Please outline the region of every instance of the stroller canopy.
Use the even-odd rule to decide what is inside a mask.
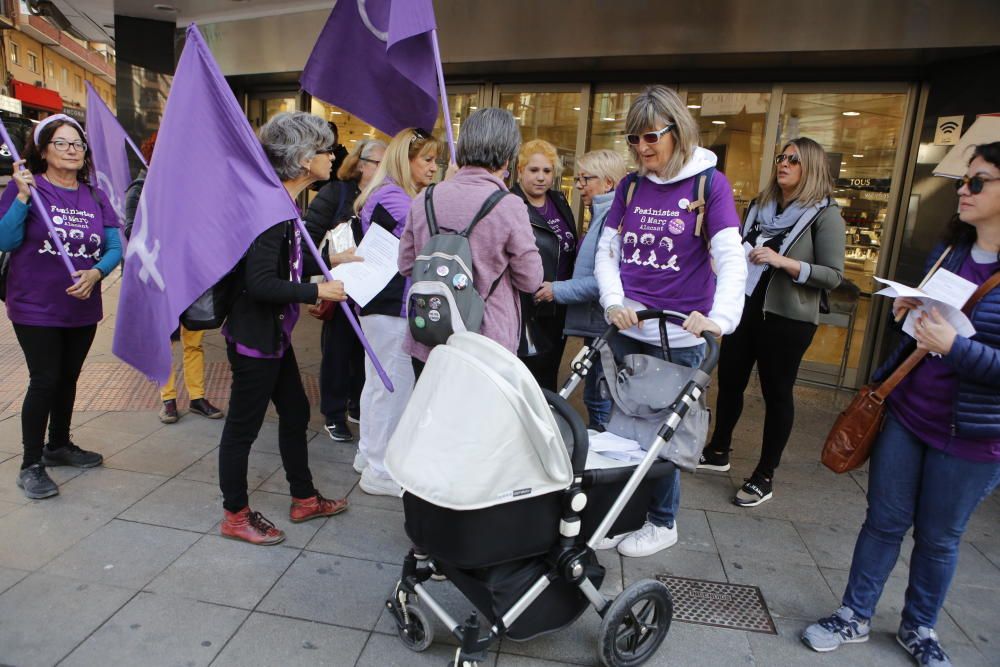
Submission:
[[[571,462],[557,424],[539,386],[523,363],[502,346],[479,334],[463,332],[452,335],[446,344],[434,347],[390,443],[385,460],[388,471],[404,490],[436,505],[457,510],[479,509],[569,488],[572,478]]]

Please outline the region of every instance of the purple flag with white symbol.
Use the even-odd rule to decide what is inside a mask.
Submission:
[[[114,354],[157,382],[165,383],[171,368],[170,334],[177,328],[181,312],[236,265],[257,236],[280,221],[298,218],[298,212],[268,161],[260,143],[196,27],[191,24],[175,74],[157,139],[156,158],[150,165],[127,250],[113,346]]]
[[[93,166],[93,182],[107,197],[115,211],[120,225],[124,227],[125,215],[125,193],[130,183],[131,177],[126,150],[127,135],[113,114],[90,83],[86,81],[87,93],[86,124],[87,140],[91,150]]]
[[[431,32],[436,27],[431,0],[339,0],[333,9],[308,60],[300,80],[303,89],[320,99],[344,109],[389,135],[393,135],[407,127],[433,128],[438,114],[438,87]]]

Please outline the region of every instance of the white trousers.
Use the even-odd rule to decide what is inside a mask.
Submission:
[[[365,357],[365,380],[360,401],[360,433],[359,448],[367,460],[372,473],[386,479],[390,477],[384,465],[384,460],[389,440],[396,428],[414,387],[414,375],[410,356],[402,348],[407,325],[406,318],[383,315],[368,315],[360,318],[361,327],[371,346],[395,388],[394,393],[387,390],[369,358]]]

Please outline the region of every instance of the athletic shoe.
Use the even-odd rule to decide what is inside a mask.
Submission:
[[[162,423],[167,424],[176,423],[179,419],[179,414],[177,408],[177,404],[175,399],[172,399],[163,401],[163,405],[159,413],[159,419]]]
[[[85,451],[71,442],[61,447],[53,449],[47,444],[43,449],[42,463],[46,466],[68,466],[80,468],[91,468],[103,464],[103,456],[97,452]]]
[[[852,609],[846,606],[842,606],[833,615],[821,619],[806,628],[801,637],[804,644],[815,651],[820,652],[828,652],[836,649],[843,644],[850,643],[860,643],[868,640],[871,629],[870,620],[857,616]]]
[[[697,469],[710,470],[724,472],[730,470],[731,466],[729,458],[729,450],[722,452],[715,451],[706,446],[703,450]]]
[[[275,545],[285,540],[285,534],[272,523],[258,512],[251,511],[249,507],[245,507],[237,512],[230,512],[224,509],[224,519],[220,525],[220,532],[223,537],[231,539],[240,540],[263,546]]]
[[[41,499],[51,497],[59,494],[59,489],[55,482],[49,476],[43,464],[37,463],[24,469],[20,470],[15,482],[23,491],[25,496],[30,499]]]
[[[358,474],[362,474],[367,467],[368,463],[367,459],[359,448],[354,458],[353,464],[353,468]]]
[[[337,442],[352,442],[354,438],[353,434],[344,421],[327,422],[324,427],[330,438]]]
[[[678,539],[676,521],[673,527],[661,527],[647,521],[641,529],[627,535],[617,547],[619,553],[628,557],[643,557],[651,555],[674,545]]]
[[[347,413],[347,421],[357,424],[360,424],[360,410],[359,406],[349,406]]]
[[[381,495],[398,497],[402,497],[402,488],[391,479],[381,477],[375,474],[370,467],[366,467],[361,475],[360,486],[363,491],[370,495]]]
[[[936,632],[930,628],[919,626],[907,626],[904,621],[900,626],[896,636],[897,642],[913,657],[917,664],[926,667],[951,667],[952,663],[940,644]]]
[[[772,488],[772,481],[766,479],[755,472],[750,478],[746,478],[743,485],[737,492],[734,498],[733,503],[738,506],[745,507],[753,507],[761,504],[766,501],[771,499],[773,495]]]
[[[608,550],[616,548],[624,539],[631,534],[626,532],[618,535],[606,537],[599,542],[595,548],[597,550]]]
[[[332,516],[341,513],[347,509],[348,503],[346,499],[334,500],[327,499],[317,492],[312,498],[300,499],[292,497],[290,511],[290,520],[294,523],[299,523],[316,518]]]
[[[220,419],[224,417],[224,412],[213,405],[205,398],[190,400],[189,407],[190,411],[194,413],[210,419]]]

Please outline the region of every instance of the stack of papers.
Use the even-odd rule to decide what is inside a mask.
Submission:
[[[644,458],[645,452],[637,442],[621,437],[606,431],[590,437],[589,450],[608,458],[629,463],[637,463]]]
[[[903,326],[903,331],[909,335],[914,337],[914,328],[917,317],[933,308],[937,308],[940,313],[955,329],[960,336],[972,337],[976,332],[971,322],[961,309],[977,289],[975,284],[945,269],[938,269],[921,288],[909,287],[900,283],[876,277],[875,280],[888,286],[875,293],[892,298],[903,297],[921,299],[922,305],[919,309],[909,312]]]
[[[349,262],[335,267],[331,272],[334,279],[342,281],[347,294],[361,307],[366,306],[398,273],[397,262],[399,239],[379,225],[373,223],[357,248],[356,255],[364,258],[363,262]]]

